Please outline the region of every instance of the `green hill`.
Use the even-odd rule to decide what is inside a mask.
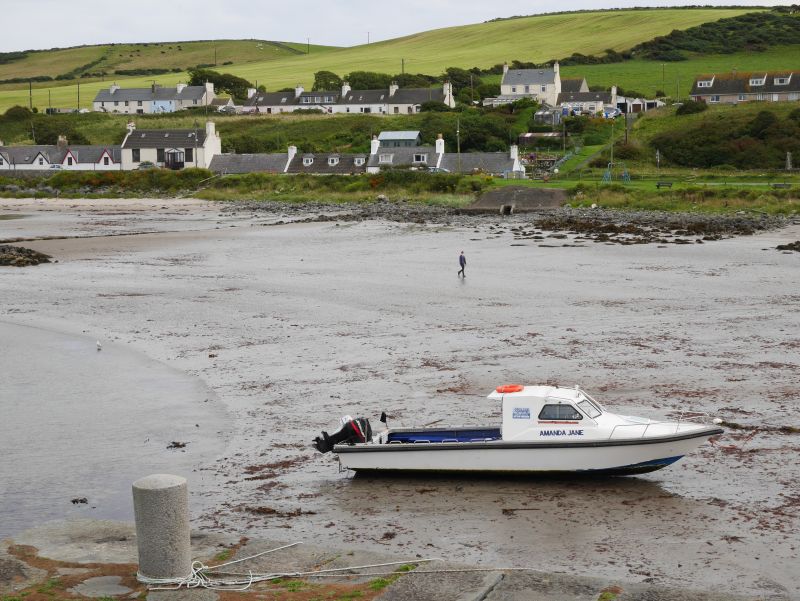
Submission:
[[[255,81],[273,90],[300,83],[310,87],[315,71],[330,70],[340,74],[361,70],[398,73],[404,59],[406,72],[440,74],[448,67],[487,67],[512,59],[540,62],[577,53],[589,55],[602,53],[607,49],[622,51],[677,29],[685,29],[708,22],[752,12],[750,8],[703,9],[671,8],[667,9],[639,9],[566,13],[526,17],[434,30],[372,44],[340,49],[312,49],[312,53],[297,55],[288,50],[286,55],[247,62],[236,60],[223,71]],[[77,85],[56,86],[50,82],[35,84],[33,105],[43,108],[48,106],[48,88],[52,88],[49,103],[58,107],[77,106]],[[16,104],[28,104],[28,91],[21,86],[0,86],[0,111]],[[154,80],[165,85],[172,85],[187,78],[183,73],[124,79],[115,77],[124,86],[145,86]],[[97,90],[108,85],[108,81],[84,80],[81,84],[80,106],[88,107]],[[70,57],[71,63],[57,66],[49,72],[68,73],[70,65],[85,65],[94,60],[72,48],[79,55]],[[206,42],[205,48],[194,64],[209,63],[209,51],[214,42]],[[167,48],[154,49],[156,57],[172,57],[182,51]],[[128,58],[126,65],[153,64],[133,56],[121,57],[117,51],[114,60]],[[11,73],[11,67],[22,62],[0,65],[0,73]],[[218,64],[226,62],[225,57],[218,56]],[[251,49],[248,60],[258,53]],[[37,75],[32,68],[25,76]],[[95,72],[103,62],[87,71]],[[32,56],[28,60],[47,60]],[[37,67],[42,72],[44,62]]]

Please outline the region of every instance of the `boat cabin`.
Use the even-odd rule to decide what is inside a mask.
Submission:
[[[544,386],[505,385],[497,388],[488,398],[501,401],[503,418],[502,427],[502,441],[520,441],[545,440],[558,438],[577,439],[592,437],[598,426],[598,419],[603,413],[602,406],[579,388],[567,388]]]

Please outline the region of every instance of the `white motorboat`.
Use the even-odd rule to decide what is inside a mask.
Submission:
[[[341,468],[362,472],[431,472],[537,474],[582,473],[617,475],[641,474],[661,469],[677,461],[707,440],[724,432],[720,427],[686,420],[660,421],[612,413],[578,387],[503,385],[487,397],[501,403],[503,423],[493,426],[476,426],[405,428],[386,428],[374,434],[367,418],[342,418],[342,428],[331,434],[324,432],[313,441],[315,446],[322,454],[331,451],[337,454]]]

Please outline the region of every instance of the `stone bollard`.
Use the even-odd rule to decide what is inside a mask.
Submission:
[[[155,474],[137,480],[132,487],[139,562],[139,575],[151,578],[166,579],[185,578],[191,573],[190,527],[189,521],[187,480],[179,476],[164,474]]]

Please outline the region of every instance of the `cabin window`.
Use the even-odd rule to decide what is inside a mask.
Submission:
[[[570,404],[545,404],[538,417],[539,420],[555,420],[559,421],[563,420],[576,421],[582,419],[582,414],[575,409],[575,407]]]
[[[601,411],[590,401],[587,398],[577,403],[578,407],[588,416],[593,419],[601,415]]]

